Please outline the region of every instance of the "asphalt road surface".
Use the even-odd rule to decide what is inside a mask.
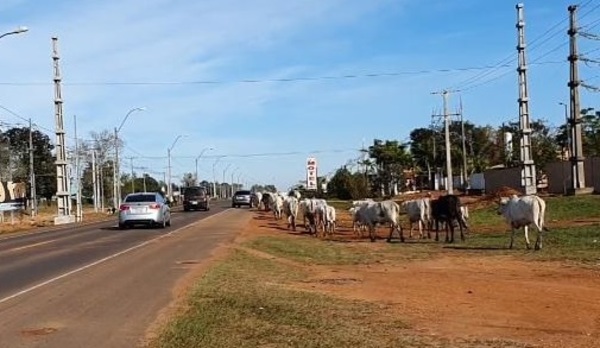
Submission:
[[[145,331],[162,308],[169,304],[173,297],[172,289],[178,280],[190,271],[188,265],[204,260],[219,243],[231,239],[250,217],[247,209],[226,209],[226,205],[214,204],[210,212],[172,213],[172,227],[164,229],[150,229],[146,228],[123,230],[116,229],[116,221],[32,233],[0,239],[0,347],[133,347],[138,345]]]

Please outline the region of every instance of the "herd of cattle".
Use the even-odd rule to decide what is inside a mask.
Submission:
[[[435,240],[439,241],[440,224],[445,228],[445,241],[453,244],[455,227],[459,227],[461,240],[465,241],[465,234],[468,230],[469,209],[462,204],[458,196],[448,194],[437,198],[427,197],[405,201],[400,205],[394,201],[388,200],[378,202],[368,199],[353,202],[349,212],[352,217],[354,233],[362,237],[364,230],[368,231],[371,242],[376,240],[376,229],[378,225],[391,227],[387,241],[391,242],[394,232],[398,232],[401,242],[405,241],[403,230],[400,221],[401,208],[406,213],[410,226],[408,238],[412,238],[413,224],[417,224],[420,238],[426,238],[422,230],[427,227],[427,238],[431,238],[431,233],[435,228]],[[288,224],[287,228],[295,231],[298,214],[302,214],[305,229],[312,235],[317,236],[332,235],[336,230],[336,210],[323,199],[313,198],[302,198],[298,191],[293,190],[288,193],[254,192],[252,196],[252,207],[273,212],[275,219],[280,220],[285,214]],[[498,213],[504,216],[512,230],[509,249],[513,246],[515,230],[523,227],[526,245],[530,249],[528,226],[533,225],[538,231],[535,247],[536,251],[542,248],[543,231],[547,231],[544,222],[546,204],[543,199],[535,195],[528,195],[520,197],[514,196],[501,198],[499,202]]]

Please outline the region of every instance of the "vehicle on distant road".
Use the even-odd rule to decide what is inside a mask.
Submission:
[[[210,210],[210,198],[207,193],[207,191],[204,187],[194,186],[183,188],[183,207],[184,211],[197,210],[201,209],[206,211]]]
[[[252,195],[251,191],[247,190],[237,190],[232,198],[232,206],[233,208],[237,208],[242,206],[246,206],[251,207],[251,197]]]
[[[164,228],[171,225],[171,212],[169,204],[162,194],[158,193],[145,193],[136,193],[128,194],[119,208],[119,220],[118,225],[120,229],[124,229],[138,225],[157,226]]]

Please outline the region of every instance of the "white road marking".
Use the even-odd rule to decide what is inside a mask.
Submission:
[[[88,264],[45,281],[32,286],[4,298],[0,299],[0,304],[16,298],[67,277],[85,270],[94,266],[98,265],[122,255],[143,247],[153,242],[175,234],[183,230],[194,226],[231,210],[231,207],[221,212],[209,216],[194,223],[184,226],[172,231],[124,250]]]
[[[7,250],[7,252],[12,252],[19,251],[35,247],[51,243],[60,240],[58,239],[54,239],[52,240],[46,241],[32,244]]]

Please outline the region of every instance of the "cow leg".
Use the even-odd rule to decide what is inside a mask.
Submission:
[[[528,234],[528,226],[524,226],[524,232],[526,244],[527,249],[531,249],[530,242]]]
[[[295,215],[292,215],[291,218],[291,223],[293,231],[296,231],[296,219]]]
[[[428,220],[427,223],[427,238],[430,239],[431,239],[431,231],[433,227],[433,222],[432,220]]]
[[[392,229],[397,229],[399,233],[401,242],[404,242],[405,240],[403,234],[403,230],[401,225],[399,224],[396,226],[392,226]]]
[[[535,245],[535,250],[541,250],[542,248],[543,233],[543,229],[539,229],[537,239]]]
[[[388,244],[390,242],[391,242],[393,235],[395,229],[394,228],[392,224],[389,235],[387,239]]]
[[[449,244],[450,238],[449,232],[450,228],[448,221],[446,221],[444,222],[445,226],[445,233],[446,231],[445,242]]]
[[[371,223],[368,227],[369,231],[369,235],[370,239],[371,242],[375,242],[375,226],[372,224]]]
[[[413,223],[412,221],[408,222],[410,223],[409,234],[409,238],[413,239],[412,238]]]
[[[514,235],[516,230],[515,228],[511,226],[511,236],[510,240],[509,249],[512,249],[514,240]]]
[[[463,226],[461,222],[459,222],[459,226],[461,239],[462,242],[465,242],[465,237],[463,231]]]
[[[436,233],[435,237],[435,241],[438,242],[439,240],[439,222],[437,219],[435,222]]]
[[[419,233],[420,239],[424,239],[423,228],[423,224],[422,220],[419,220],[418,223]]]

